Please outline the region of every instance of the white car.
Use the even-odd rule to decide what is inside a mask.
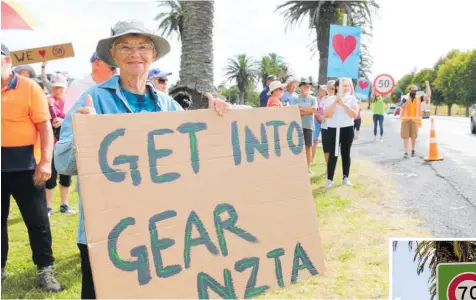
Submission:
[[[386,114],[391,115],[393,115],[397,107],[398,106],[392,105],[388,108],[388,109],[386,113]]]

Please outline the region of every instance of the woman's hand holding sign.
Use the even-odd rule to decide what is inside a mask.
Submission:
[[[91,95],[87,95],[86,98],[85,106],[78,109],[77,109],[76,113],[87,115],[92,115],[96,114],[95,107],[94,109],[93,101]]]
[[[218,98],[214,98],[210,93],[207,93],[204,95],[208,98],[209,108],[214,110],[218,115],[223,116],[223,114],[227,113],[231,108],[231,105],[225,101]]]

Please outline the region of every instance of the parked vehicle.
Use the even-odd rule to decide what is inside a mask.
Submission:
[[[394,114],[395,110],[397,107],[398,106],[392,105],[390,106],[389,107],[386,113],[387,114],[389,115]]]
[[[476,134],[476,104],[473,104],[472,107],[472,113],[470,117],[470,126],[471,132],[472,134]]]
[[[396,107],[396,108],[394,112],[394,116],[400,116],[401,108],[402,107]]]

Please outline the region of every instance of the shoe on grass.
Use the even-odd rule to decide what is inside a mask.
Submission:
[[[327,188],[332,188],[334,184],[334,182],[328,179],[327,179],[326,183],[324,187]]]
[[[348,177],[344,177],[343,180],[343,184],[347,186],[353,186],[353,185],[350,181]]]
[[[58,292],[61,290],[61,286],[56,279],[54,275],[54,272],[52,266],[50,266],[46,267],[38,268],[38,279],[37,277],[39,289],[40,288],[49,292]]]
[[[1,268],[1,282],[3,283],[6,278],[8,277],[8,273],[6,272],[5,268]]]
[[[47,207],[48,218],[49,217],[51,217],[53,213],[53,209],[51,207]]]
[[[63,213],[71,214],[75,214],[75,211],[70,208],[68,204],[64,204],[60,206],[60,212]]]

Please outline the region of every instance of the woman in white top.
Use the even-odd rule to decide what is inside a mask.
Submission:
[[[340,128],[340,139],[339,137],[340,150],[342,158],[343,180],[343,184],[351,186],[349,179],[351,160],[350,155],[352,143],[354,139],[354,119],[358,113],[358,102],[352,92],[353,91],[352,82],[350,79],[342,79],[343,96],[339,97],[339,84],[340,80],[336,80],[335,87],[336,95],[327,97],[324,106],[324,113],[327,119],[328,135],[329,146],[330,153],[327,167],[328,177],[326,184],[328,188],[332,187],[337,160],[335,153],[335,148],[337,128]]]

